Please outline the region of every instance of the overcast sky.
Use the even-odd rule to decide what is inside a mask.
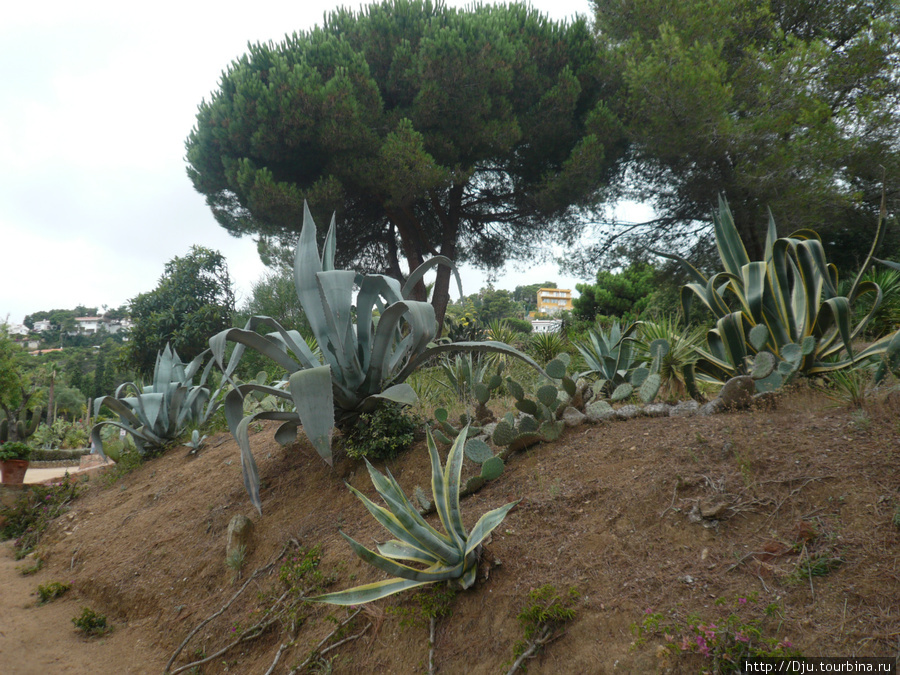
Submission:
[[[218,225],[185,173],[184,144],[200,101],[216,89],[221,72],[253,42],[284,39],[285,34],[321,24],[324,13],[338,4],[322,0],[235,2],[144,2],[52,1],[7,3],[0,21],[0,305],[0,319],[19,324],[29,312],[82,305],[117,307],[139,293],[155,288],[168,259],[186,254],[193,243],[220,250],[225,256],[241,300],[264,271],[251,238],[233,239]],[[574,287],[575,280],[558,274],[553,265],[501,275],[495,286],[510,289],[519,284],[556,279],[561,287]],[[589,12],[589,0],[535,0],[532,5],[558,20]],[[465,293],[477,292],[485,278],[471,270],[463,276]],[[447,5],[464,6],[469,3],[448,0]]]

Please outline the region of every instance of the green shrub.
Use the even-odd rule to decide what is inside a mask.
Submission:
[[[46,585],[39,585],[37,591],[40,604],[45,604],[62,596],[70,589],[70,585],[68,584],[57,582],[52,582]]]
[[[519,333],[528,334],[532,332],[533,328],[530,321],[513,317],[509,317],[504,320],[511,329]]]
[[[33,450],[30,460],[34,462],[43,461],[62,461],[66,460],[74,462],[78,462],[81,456],[91,453],[89,448],[81,448],[79,449],[37,449]]]
[[[18,441],[13,441],[0,444],[0,461],[13,460],[29,460],[33,449],[26,443]]]
[[[79,488],[78,483],[67,474],[58,484],[49,487],[35,486],[31,491],[19,498],[13,506],[0,509],[0,515],[7,517],[0,531],[0,540],[16,539],[14,545],[16,552],[16,558],[20,559],[32,551],[52,520],[67,511],[70,503],[77,495]]]
[[[417,416],[406,412],[403,406],[391,403],[387,403],[378,407],[374,412],[361,414],[358,423],[351,428],[345,439],[345,449],[349,457],[356,459],[366,458],[384,460],[393,458],[412,444],[415,438],[415,433],[421,423]]]
[[[77,629],[90,636],[100,636],[112,631],[112,627],[108,622],[106,617],[102,614],[96,612],[89,608],[84,607],[81,614],[71,619]]]

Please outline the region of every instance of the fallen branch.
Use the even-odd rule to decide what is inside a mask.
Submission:
[[[434,675],[434,662],[435,640],[435,631],[436,617],[432,616],[430,620],[429,650],[428,671],[429,675]]]
[[[213,654],[200,660],[189,663],[171,671],[171,675],[175,675],[188,669],[193,668],[213,660],[221,656],[238,644],[254,639],[264,633],[270,626],[279,621],[285,610],[283,610],[266,621],[262,621],[254,625],[244,633],[236,640]],[[276,605],[288,595],[290,591],[286,591],[276,603]]]
[[[346,642],[350,639],[356,639],[366,632],[371,625],[371,623],[360,633],[355,636],[342,640],[320,652],[319,649],[330,639],[340,631],[343,627],[349,623],[360,613],[361,609],[358,609],[339,625],[328,635],[319,642],[304,662],[289,671],[289,675],[292,675],[304,668],[311,662],[314,657],[323,655],[337,646]]]
[[[221,609],[197,625],[187,636],[175,651],[167,663],[163,671],[164,675],[168,674],[174,662],[189,642],[201,629],[226,611],[243,592],[254,579],[270,570],[282,556],[288,547],[286,543],[279,553],[268,564],[255,570],[245,583]],[[176,673],[184,668],[173,671]]]
[[[550,625],[544,625],[539,635],[530,642],[527,649],[521,654],[508,671],[506,675],[513,675],[522,665],[527,659],[535,657],[538,651],[546,644],[552,641],[563,634],[556,636],[553,635],[553,627]]]

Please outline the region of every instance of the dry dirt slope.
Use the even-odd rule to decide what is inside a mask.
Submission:
[[[657,635],[635,646],[631,627],[649,612],[662,612],[665,621],[683,623],[690,612],[715,621],[725,610],[716,599],[757,598],[741,611],[760,619],[766,636],[791,642],[807,656],[900,655],[900,529],[891,522],[900,504],[900,405],[872,405],[863,414],[835,408],[811,393],[799,392],[781,401],[777,409],[686,419],[643,419],[569,430],[558,443],[533,448],[511,459],[503,476],[462,503],[467,526],[486,510],[520,499],[487,548],[486,579],[451,602],[452,615],[437,622],[435,661],[439,673],[504,673],[523,631],[516,619],[532,589],[546,584],[578,590],[577,614],[565,633],[529,663],[530,673],[699,672],[710,665],[703,657],[662,653]],[[360,466],[346,461],[328,471],[304,443],[281,449],[267,427],[251,438],[262,476],[263,516],[252,511],[242,488],[236,446],[226,434],[212,439],[196,459],[177,447],[109,486],[97,480],[43,543],[48,565],[28,584],[71,581],[77,597],[66,601],[72,616],[82,604],[107,613],[118,627],[104,650],[77,640],[62,643],[54,636],[71,628],[51,623],[52,606],[15,610],[48,620],[46,643],[34,650],[70,649],[72,672],[117,672],[116,641],[141,645],[142,662],[129,672],[157,673],[192,628],[223,606],[243,581],[234,586],[224,562],[224,534],[231,516],[243,512],[256,523],[256,544],[245,565],[245,576],[269,561],[291,541],[306,549],[318,545],[323,553],[319,570],[334,576],[333,590],[380,578],[350,553],[337,528],[369,546],[385,534],[343,485],[341,478],[372,496],[373,490]],[[325,658],[333,672],[426,673],[428,629],[416,617],[420,603],[400,595],[359,616],[348,626],[349,636],[372,624],[362,637],[333,650]],[[254,623],[282,590],[276,571],[258,577],[225,613],[198,631],[176,664],[217,650]],[[204,666],[199,672],[265,673],[288,635],[279,623],[255,640],[238,646]],[[299,609],[296,641],[282,653],[274,673],[289,673],[335,626],[327,617],[346,618],[344,609],[317,606]],[[389,466],[406,489],[428,484],[426,453],[420,446]],[[795,573],[804,561],[820,559],[841,564],[826,574],[812,578]],[[2,673],[31,673],[2,654]],[[93,650],[90,669],[80,670],[80,650]],[[10,635],[0,637],[4,651]]]

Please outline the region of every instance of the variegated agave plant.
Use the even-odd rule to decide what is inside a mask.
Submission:
[[[460,587],[465,590],[474,584],[483,542],[519,501],[512,502],[484,514],[468,533],[463,525],[459,504],[460,478],[467,432],[467,427],[456,437],[448,455],[446,466],[442,468],[434,439],[428,432],[427,442],[432,468],[432,487],[434,504],[445,533],[438,531],[426,521],[408,499],[389,471],[386,477],[366,462],[375,489],[386,504],[386,508],[374,503],[353,487],[347,486],[362,502],[375,519],[397,538],[377,546],[378,552],[371,551],[341,531],[343,536],[360,558],[395,577],[342,591],[315,597],[308,600],[339,605],[357,605],[377,600],[401,591],[436,582],[457,580]],[[424,569],[409,566],[397,561],[404,561],[426,565]]]
[[[210,360],[202,371],[198,386],[193,384],[194,378],[200,370],[209,350],[202,353],[188,364],[182,362],[175,351],[167,344],[163,352],[158,353],[151,386],[143,386],[134,382],[127,382],[119,386],[113,395],[94,399],[94,415],[98,414],[104,406],[119,416],[119,421],[104,420],[94,425],[91,432],[92,445],[105,457],[100,431],[103,426],[110,425],[123,429],[131,435],[139,452],[143,454],[149,449],[162,447],[175,439],[191,424],[199,425],[208,420],[219,404],[218,390],[213,396],[205,384],[214,361]]]
[[[294,441],[299,426],[320,455],[329,465],[332,461],[331,443],[334,426],[353,422],[360,413],[372,411],[383,400],[409,405],[417,400],[414,390],[404,381],[415,369],[436,354],[452,351],[491,351],[512,355],[541,370],[536,362],[510,346],[495,342],[464,342],[434,345],[437,325],[432,305],[409,299],[410,292],[427,271],[439,265],[452,266],[462,295],[461,281],[453,263],[447,257],[434,256],[410,274],[404,285],[387,276],[334,269],[336,239],[334,217],[327,233],[323,251],[319,254],[314,220],[306,207],[294,263],[294,279],[298,297],[320,351],[316,355],[298,332],[284,329],[274,318],[253,316],[244,327],[225,330],[209,339],[214,359],[227,372],[232,371],[247,346],[272,359],[287,375],[287,391],[255,383],[237,385],[226,397],[224,406],[227,422],[240,447],[244,483],[254,505],[261,510],[257,469],[249,444],[248,426],[257,418],[282,421],[274,437],[282,444]],[[243,397],[254,390],[291,401],[293,411],[260,411],[244,417]],[[237,343],[226,363],[227,342]],[[264,335],[256,331],[267,328],[272,331]],[[356,289],[355,320],[353,298]]]
[[[795,232],[788,237],[778,238],[774,221],[770,214],[763,261],[750,261],[726,202],[720,196],[718,216],[714,218],[715,237],[724,271],[707,278],[683,258],[672,254],[654,251],[658,255],[679,261],[694,280],[682,288],[683,315],[688,316],[692,298],[698,298],[717,318],[716,327],[707,334],[707,350],[698,350],[700,357],[696,364],[697,378],[720,383],[735,375],[750,372],[758,352],[767,351],[773,356],[778,367],[769,376],[768,388],[778,386],[796,373],[813,374],[843,369],[889,352],[893,335],[889,335],[857,352],[852,347],[882,301],[882,292],[878,284],[861,278],[884,234],[883,210],[870,254],[846,297],[837,293],[837,269],[826,262],[823,245],[817,233],[807,229]],[[853,326],[851,304],[868,295],[873,299],[868,313]],[[726,302],[726,293],[741,307],[733,312]]]

